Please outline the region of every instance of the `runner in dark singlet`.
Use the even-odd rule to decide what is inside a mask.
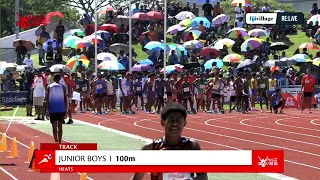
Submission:
[[[199,143],[193,140],[187,139],[184,137],[182,137],[182,131],[186,124],[187,111],[181,105],[176,103],[172,103],[165,106],[161,113],[161,124],[164,128],[165,133],[164,137],[161,138],[152,142],[148,143],[142,147],[142,150],[201,150]],[[198,173],[189,172],[185,173],[180,173],[185,176],[185,179],[189,178],[193,178],[195,180],[208,180],[207,173]],[[163,173],[151,173],[151,180],[163,180]],[[131,179],[132,180],[142,180],[145,173],[135,173]],[[193,176],[196,175],[196,177]]]
[[[243,81],[242,81],[244,73],[243,75],[243,73],[239,73],[239,74],[234,83],[234,85],[233,85],[236,92],[236,112],[242,112],[240,111],[241,107],[240,106],[242,102],[243,98],[243,94],[242,90],[243,86]]]

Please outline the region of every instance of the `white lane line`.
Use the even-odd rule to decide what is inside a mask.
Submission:
[[[310,121],[311,124],[320,126],[320,124],[314,122],[316,121],[320,121],[319,119],[315,119]]]
[[[308,130],[312,131],[316,131],[320,132],[320,130],[318,129],[308,128],[295,126],[283,124],[278,122],[283,120],[281,119],[277,120],[276,119],[275,123],[282,126],[290,127],[300,129]]]
[[[249,131],[242,130],[238,129],[229,128],[216,125],[210,124],[209,122],[216,120],[214,119],[210,119],[204,122],[204,124],[208,126],[214,127],[222,129],[226,129],[227,130],[240,132],[244,133],[257,135],[271,138],[279,139],[283,140],[290,141],[298,143],[311,145],[315,146],[319,146],[320,148],[320,144],[316,144],[303,141],[296,140],[285,138],[282,137],[269,135],[265,134],[257,133]],[[195,124],[204,125],[201,123],[197,123]],[[194,123],[196,122],[191,122]]]
[[[19,180],[17,178],[4,169],[5,168],[0,167],[0,171],[1,170],[6,174],[12,178],[14,180]]]
[[[250,125],[243,122],[248,121],[258,122],[260,121],[256,121],[248,119],[244,119],[240,121],[240,124],[245,126],[254,127],[256,128],[269,130],[274,131],[282,132],[286,133],[299,135],[304,136],[316,138],[320,138],[320,136],[316,136],[308,134],[299,133],[290,131],[283,130],[270,128],[259,126]]]

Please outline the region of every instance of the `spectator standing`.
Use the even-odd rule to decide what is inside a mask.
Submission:
[[[218,1],[214,7],[213,12],[213,18],[219,15],[224,13],[223,9],[220,5],[220,1],[219,3]]]
[[[253,7],[252,11],[253,13],[257,13],[261,12],[261,9],[259,3],[255,3],[257,4]]]
[[[190,11],[197,17],[199,16],[199,8],[198,8],[196,3],[193,3],[193,5]]]
[[[4,89],[8,91],[16,91],[16,83],[14,77],[13,79],[13,74],[11,73],[10,72],[7,76],[6,80],[5,81],[5,87]]]
[[[55,64],[61,64],[63,60],[63,58],[61,52],[61,48],[58,48],[56,54],[55,52],[54,58]]]
[[[32,87],[33,89],[33,104],[35,107],[37,115],[37,118],[34,120],[44,120],[45,113],[44,104],[46,89],[45,91],[47,84],[47,80],[42,76],[40,71],[38,69],[36,72],[36,75],[34,79]]]
[[[63,44],[63,36],[65,32],[65,28],[62,24],[62,22],[60,19],[58,26],[57,26],[55,31],[57,35],[57,41],[60,47],[61,46],[62,48]]]
[[[244,13],[245,11],[243,7],[242,8],[242,3],[239,3],[238,7],[235,8],[236,18],[239,19],[242,17],[243,19],[244,17]]]
[[[30,56],[30,53],[28,53],[26,58],[24,59],[23,64],[24,64],[31,68],[32,70],[33,68],[33,61]]]
[[[51,41],[50,43],[49,41],[48,44],[46,58],[47,67],[49,68],[50,67],[54,64],[54,51],[52,45]]]
[[[267,4],[269,3],[265,3],[265,4],[262,8],[262,12],[270,12],[271,9],[269,5]]]
[[[38,47],[39,59],[39,65],[43,65],[44,63],[45,51],[43,48],[43,43],[45,43],[49,38],[50,40],[50,36],[48,32],[47,34],[45,27],[42,27],[42,32],[41,32],[39,37],[38,38],[36,43]]]
[[[154,65],[156,65],[158,61],[158,59],[156,55],[156,52],[154,51],[152,51],[151,55],[147,58],[152,61]]]
[[[132,11],[132,15],[139,12],[140,8],[139,10],[139,3],[137,3],[136,2],[135,7]]]
[[[212,20],[212,15],[213,7],[210,3],[209,0],[206,0],[206,2],[202,7],[203,12],[204,10],[204,15],[209,21],[210,23]]]
[[[168,58],[168,65],[172,65],[179,64],[178,57],[175,53],[174,49],[173,51],[172,49],[171,53]]]
[[[18,65],[22,65],[23,61],[24,58],[28,51],[24,44],[23,45],[23,41],[20,40],[18,43],[18,45],[15,50],[17,55],[17,57],[16,64]]]
[[[189,5],[189,2],[186,2],[186,5],[183,9],[183,11],[191,11],[191,9]]]
[[[187,55],[186,56],[184,51],[182,51],[181,54],[180,59],[180,63],[181,65],[185,65],[189,63],[189,59]]]

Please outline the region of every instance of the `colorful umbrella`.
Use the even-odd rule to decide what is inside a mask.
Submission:
[[[81,41],[81,38],[80,38],[76,36],[69,36],[68,38],[64,39],[63,43],[67,46],[65,47],[71,47],[77,42]]]
[[[319,15],[314,15],[307,21],[308,25],[311,21],[312,22],[314,26],[316,23],[316,22],[320,22],[320,15],[318,14]]]
[[[149,50],[160,49],[164,49],[164,44],[158,41],[151,41],[147,43],[144,47],[144,48]]]
[[[127,44],[119,43],[114,43],[116,44],[112,44],[109,48],[110,51],[116,53],[120,53],[120,51],[124,51],[124,53],[129,53],[129,48]]]
[[[97,35],[98,35],[102,38],[109,39],[111,36],[109,32],[108,31],[99,30],[97,31]],[[93,33],[92,36],[95,36],[95,33]]]
[[[247,30],[243,28],[234,28],[230,30],[227,32],[229,38],[234,38],[232,39],[238,38],[239,35],[243,35],[241,36],[244,37],[248,35]]]
[[[60,72],[61,70],[65,73],[71,74],[69,73],[71,73],[71,69],[67,66],[62,64],[56,64],[54,65],[49,68],[51,72],[55,73],[56,72]]]
[[[112,6],[108,5],[105,7],[101,8],[101,10],[99,12],[100,15],[103,15],[107,13],[107,12],[114,11],[114,8]]]
[[[291,57],[293,58],[290,58],[298,62],[299,63],[301,63],[312,62],[311,58],[307,55],[305,54],[297,54]]]
[[[204,47],[202,50],[201,48],[200,55],[205,57],[209,57],[212,52],[214,55],[214,57],[219,57],[220,55],[220,51],[214,48],[210,47]]]
[[[188,28],[186,27],[184,27],[178,24],[176,25],[174,25],[168,28],[167,33],[174,34],[175,34],[180,31],[182,31]]]
[[[53,39],[51,39],[47,40],[44,44],[43,42],[43,48],[46,52],[47,51],[48,45],[48,43],[51,43],[52,44],[52,48],[55,49],[58,45],[57,40]]]
[[[250,30],[248,33],[249,36],[258,37],[265,36],[269,36],[269,33],[266,31],[262,29],[252,29],[254,30]]]
[[[72,29],[68,31],[64,34],[64,39],[68,38],[70,36],[84,37],[85,36],[84,31],[83,31],[80,29]]]
[[[191,32],[194,39],[198,39],[202,32],[198,30],[192,30],[190,31],[186,31],[185,34],[184,39],[185,39],[187,35]]]
[[[183,54],[181,53],[184,52],[184,55],[187,55],[188,53],[187,49],[183,46],[181,45],[174,44],[170,44],[169,46],[170,50],[170,53],[173,49],[179,57]],[[169,51],[168,52],[169,54]]]
[[[35,44],[29,40],[25,39],[17,39],[13,41],[13,47],[17,48],[16,47],[20,44],[19,43],[21,40],[24,46],[25,46],[28,51],[33,50],[35,48]]]
[[[242,6],[251,6],[251,2],[248,1],[250,0],[235,0],[231,3],[232,6],[237,7],[238,7],[241,2]]]
[[[163,14],[160,12],[155,11],[151,11],[147,13],[148,16],[153,19],[158,19],[163,20],[164,18],[164,14]]]
[[[101,70],[116,71],[125,70],[126,68],[120,63],[116,61],[104,61],[98,65],[97,68]]]
[[[139,64],[144,64],[149,65],[153,65],[153,62],[149,59],[143,59],[145,60],[140,60],[136,63]]]
[[[142,13],[138,12],[140,13],[134,13],[136,14],[132,15],[132,19],[139,20],[146,20],[144,21],[150,20],[150,16],[149,15],[145,13]]]
[[[190,40],[192,41],[188,41],[183,44],[183,46],[187,49],[199,49],[203,48],[203,44],[199,41],[195,40]]]
[[[231,20],[231,16],[225,14],[221,14],[217,16],[212,20],[212,27],[216,27],[230,21]]]
[[[129,23],[129,17],[127,16],[122,15],[118,15],[117,17],[112,19],[112,23],[117,25],[119,26],[123,25],[121,24],[128,25]]]
[[[53,23],[58,22],[62,19],[64,18],[64,14],[58,11],[54,12],[52,12],[48,13],[45,17],[45,22],[50,23],[48,22]]]
[[[222,68],[223,66],[223,61],[219,59],[210,59],[212,60],[208,60],[204,65],[205,69],[212,69],[213,66],[215,66],[219,68]]]
[[[256,62],[252,60],[248,59],[247,59],[243,61],[237,66],[237,69],[245,68],[253,66],[257,63]]]
[[[178,24],[185,27],[190,27],[192,22],[192,19],[186,19],[184,20],[183,20]]]
[[[132,67],[132,71],[135,72],[149,71],[154,70],[154,67],[152,65],[146,64],[136,64]]]
[[[196,16],[191,12],[187,11],[183,11],[179,13],[174,17],[177,19],[183,21],[181,20],[190,19],[194,19]]]
[[[96,39],[94,33],[93,35],[90,35],[83,38],[83,40],[91,42],[94,44],[96,41],[97,39],[97,43],[99,44],[101,40],[102,41],[104,40],[100,37],[102,36],[97,35],[97,37]]]
[[[316,44],[312,43],[304,43],[300,45],[299,48],[302,49],[307,48],[305,49],[312,50],[319,50],[319,48]]]
[[[313,65],[318,66],[320,67],[320,58],[317,58],[313,60]]]
[[[228,47],[232,46],[232,45],[236,42],[228,38],[223,38],[225,39],[221,39],[216,42],[214,46],[214,48],[219,50],[224,48],[222,47],[225,45]]]
[[[82,62],[82,66],[86,67],[87,69],[88,67],[90,62],[86,56],[82,55],[77,55],[75,56],[74,56],[67,61],[67,65],[72,72],[75,72],[76,69],[79,64],[80,60]]]
[[[165,69],[167,74],[171,74],[172,72],[176,72],[181,73],[183,68],[183,66],[181,65],[170,65],[165,67],[167,68]],[[160,73],[164,73],[164,69],[163,67],[160,71]]]
[[[81,49],[87,47],[93,46],[93,43],[90,41],[82,39],[79,40],[74,42],[72,46],[71,47],[71,48],[76,49]]]
[[[201,20],[203,23],[203,24],[206,28],[210,28],[211,24],[209,20],[205,17],[197,17],[193,19],[192,18],[191,27],[199,27]]]
[[[241,55],[237,54],[230,54],[228,55],[223,58],[223,62],[234,63],[240,63],[243,59]]]
[[[119,33],[120,31],[120,29],[117,25],[113,24],[103,24],[100,28],[99,26],[99,30],[107,31],[111,33]]]
[[[264,40],[257,38],[250,38],[246,40],[241,46],[241,51],[243,52],[247,52],[247,48],[251,48],[249,49],[252,50],[261,46],[262,45],[262,41]]]
[[[101,52],[103,53],[99,53],[97,56],[97,60],[104,61],[118,61],[117,57],[111,53]]]

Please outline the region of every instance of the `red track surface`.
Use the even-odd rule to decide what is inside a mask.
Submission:
[[[185,136],[194,138],[200,142],[202,149],[246,149],[250,150],[259,149],[281,149],[285,150],[285,175],[304,180],[318,180],[320,176],[320,111],[315,111],[311,114],[306,113],[301,114],[296,110],[287,110],[285,115],[278,115],[256,112],[251,112],[248,114],[238,114],[234,113],[230,114],[218,115],[203,113],[188,116],[188,124],[184,131]],[[120,115],[117,113],[96,116],[91,114],[75,115],[74,118],[83,121],[134,134],[153,139],[163,136],[163,129],[160,125],[159,120],[159,115],[146,114],[139,111],[136,115]]]
[[[9,152],[0,152],[0,164],[14,164],[14,166],[0,165],[2,168],[12,175],[17,179],[22,180],[50,180],[51,174],[32,171],[28,168],[29,164],[25,163],[27,160],[29,148],[25,146],[29,146],[31,141],[34,141],[35,145],[35,148],[39,148],[41,143],[53,143],[53,137],[42,132],[33,129],[21,124],[12,124],[7,133],[8,139],[7,137],[8,150],[10,151],[11,144],[12,142],[10,138],[15,137],[22,144],[18,144],[18,152],[20,157],[12,159],[6,157],[9,156]],[[96,174],[98,173],[93,174],[87,173],[88,177],[97,180],[128,180],[132,174],[125,173],[119,174],[105,174],[107,173],[101,174]],[[60,173],[60,178],[63,180],[80,180],[80,175],[76,173]],[[10,177],[0,169],[0,179],[6,180],[13,179]],[[0,132],[4,132],[7,128],[7,124],[0,124]]]

